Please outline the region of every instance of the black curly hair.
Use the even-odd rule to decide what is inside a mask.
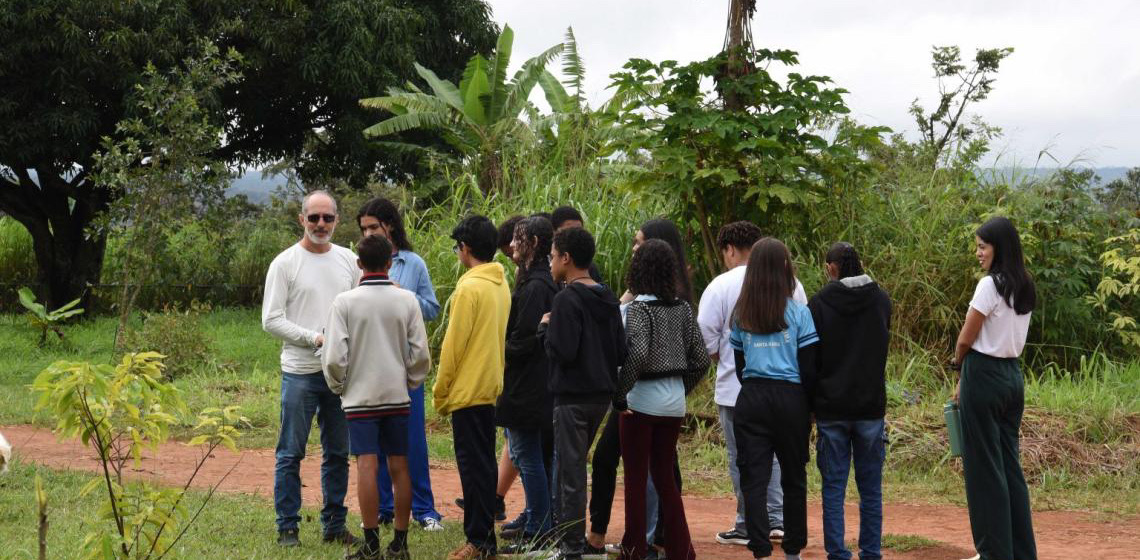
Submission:
[[[675,288],[677,296],[689,303],[693,303],[692,293],[693,293],[688,263],[686,258],[684,241],[680,232],[676,225],[668,219],[657,218],[646,221],[639,229],[646,241],[655,239],[665,241],[672,250],[677,263],[675,269]]]
[[[497,229],[497,248],[505,254],[508,254],[509,246],[513,238],[517,224],[523,220],[525,216],[519,215],[515,215],[508,218],[500,224]]]
[[[392,242],[397,250],[413,251],[413,247],[407,238],[404,223],[396,205],[388,199],[376,197],[366,202],[357,214],[356,221],[358,225],[363,216],[372,216],[382,223],[388,226]]]
[[[593,261],[596,250],[595,239],[586,229],[574,227],[555,232],[552,242],[553,247],[560,253],[569,255],[576,268],[586,270]]]
[[[721,227],[717,234],[716,243],[718,250],[724,251],[730,246],[747,252],[759,239],[763,237],[761,229],[753,223],[746,221],[737,221],[725,225]]]
[[[665,302],[672,302],[678,297],[676,281],[678,264],[675,252],[666,241],[659,239],[648,239],[634,252],[626,278],[627,287],[634,295],[652,295]]]
[[[523,239],[528,245],[524,252],[529,251],[530,261],[523,266],[528,269],[539,263],[545,263],[549,258],[554,232],[553,228],[549,220],[541,216],[534,216],[521,220],[516,226],[515,237]],[[533,238],[534,246],[529,248],[529,243]]]

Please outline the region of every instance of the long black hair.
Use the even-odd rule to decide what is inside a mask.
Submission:
[[[684,244],[679,230],[670,220],[657,218],[649,220],[639,228],[645,240],[658,239],[664,241],[672,249],[677,262],[676,273],[676,296],[692,305],[692,289],[691,282]]]
[[[1007,305],[1014,309],[1020,316],[1032,311],[1036,305],[1036,294],[1034,281],[1025,267],[1022,247],[1019,235],[1012,222],[1007,217],[997,216],[988,220],[975,232],[976,236],[993,247],[993,257],[989,272],[999,293]]]
[[[378,197],[370,200],[360,209],[356,219],[358,225],[361,218],[365,216],[372,216],[382,223],[388,226],[391,241],[397,250],[413,251],[412,245],[408,241],[403,220],[396,205],[388,199]]]
[[[546,265],[549,258],[554,231],[550,221],[542,216],[534,216],[520,220],[516,225],[515,234],[516,238],[520,237],[528,246],[526,250],[530,251],[529,262],[523,264],[524,269],[530,269],[538,265]],[[534,246],[530,247],[531,240],[534,239]]]
[[[831,264],[836,264],[839,270],[838,279],[860,276],[865,274],[857,252],[851,244],[846,242],[837,242],[831,246],[825,257],[825,262]]]

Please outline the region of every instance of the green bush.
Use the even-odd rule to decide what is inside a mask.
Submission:
[[[0,216],[0,284],[25,285],[33,282],[36,274],[36,264],[33,249],[32,237],[24,226],[10,217],[6,216]]]
[[[166,308],[159,312],[145,312],[142,329],[130,333],[127,337],[126,347],[135,352],[157,352],[166,357],[162,360],[165,366],[163,372],[165,377],[172,380],[192,373],[202,367],[214,364],[213,341],[206,332],[200,314],[209,311],[209,306],[193,305],[188,310]]]

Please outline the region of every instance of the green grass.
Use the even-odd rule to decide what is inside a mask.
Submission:
[[[10,472],[0,478],[0,542],[4,543],[2,555],[7,560],[34,560],[38,550],[34,484],[35,473],[39,471],[48,495],[48,558],[77,558],[87,532],[114,530],[110,523],[96,521],[100,500],[106,498],[97,492],[79,498],[80,491],[91,475],[68,471],[60,471],[16,463]],[[177,545],[177,557],[205,560],[240,559],[244,560],[289,558],[298,560],[339,559],[344,557],[344,547],[320,542],[319,511],[309,508],[302,509],[301,539],[302,546],[285,554],[275,543],[274,511],[268,498],[234,494],[216,494],[196,522]],[[445,558],[448,551],[463,542],[461,523],[445,522],[446,531],[432,533],[421,531],[414,522],[408,536],[413,557],[426,559]],[[195,491],[190,494],[189,507],[194,508],[204,499],[204,493]],[[359,516],[350,511],[348,525],[359,536]],[[381,537],[385,543],[391,539],[391,530],[382,530]]]
[[[938,547],[941,543],[937,541],[920,536],[914,535],[906,535],[884,534],[882,538],[881,546],[886,549],[890,549],[900,552],[907,552],[921,549]],[[857,545],[852,549],[857,551]]]

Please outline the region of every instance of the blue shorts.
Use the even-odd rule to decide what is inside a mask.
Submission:
[[[375,417],[348,419],[348,427],[351,451],[351,455],[406,456],[408,452],[408,414],[396,414]]]

